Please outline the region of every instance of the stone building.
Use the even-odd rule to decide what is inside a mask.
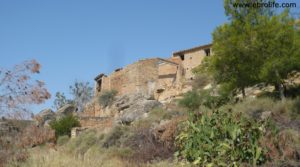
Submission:
[[[142,93],[146,95],[150,96],[160,101],[163,101],[176,96],[184,92],[190,88],[190,87],[187,83],[194,78],[192,71],[192,69],[200,65],[204,57],[212,55],[211,46],[213,45],[209,44],[174,52],[172,56],[167,59],[159,58],[155,58],[140,60],[123,68],[117,69],[112,73],[110,75],[100,74],[95,78],[96,84],[95,88],[95,92],[96,96],[100,94],[105,91],[114,90],[118,91],[118,95],[130,94],[135,93]]]

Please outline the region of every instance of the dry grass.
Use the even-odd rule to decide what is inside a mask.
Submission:
[[[108,155],[101,153],[88,153],[81,157],[76,157],[70,154],[65,153],[63,150],[56,151],[52,149],[50,150],[41,148],[37,148],[33,150],[32,149],[30,158],[24,163],[20,165],[20,164],[16,163],[12,163],[7,166],[9,166],[13,167],[13,166],[34,167],[97,167],[101,166],[106,167],[125,167],[128,165],[121,160],[117,158],[112,157],[108,157]]]
[[[117,148],[106,150],[99,149],[95,148],[89,150],[84,156],[80,157],[76,157],[71,154],[65,152],[62,146],[57,152],[53,149],[49,149],[42,147],[38,147],[31,150],[31,155],[29,159],[24,163],[20,164],[20,163],[11,162],[8,167],[63,167],[165,167],[169,166],[176,167],[190,167],[191,165],[186,162],[182,162],[170,161],[167,160],[163,161],[158,161],[150,163],[142,164],[137,164],[134,162],[130,162],[121,158],[116,155],[118,149]]]

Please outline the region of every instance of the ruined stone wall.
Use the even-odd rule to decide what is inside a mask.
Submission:
[[[104,128],[107,127],[111,127],[113,118],[111,117],[80,117],[80,125],[83,127],[94,127],[98,126],[98,127],[100,126]]]
[[[194,76],[192,72],[192,69],[196,67],[201,64],[203,60],[206,56],[206,54],[204,50],[199,50],[197,51],[189,52],[184,54],[184,60],[182,62],[183,67],[185,71],[185,78],[189,80],[193,78]]]
[[[110,78],[105,76],[103,77],[102,77],[101,92],[105,91],[110,90]]]
[[[167,63],[162,61],[159,65],[158,70],[158,88],[163,89],[165,89],[169,87],[175,86],[177,77],[177,72],[178,66],[174,64]]]
[[[136,92],[145,94],[153,97],[156,86],[158,77],[158,59],[155,58],[153,59],[140,60],[137,64],[137,81],[136,83],[137,91],[131,93],[136,93]]]
[[[129,65],[123,69],[118,69],[111,74],[107,76],[103,74],[99,74],[96,78],[98,84],[95,88],[99,88],[99,85],[101,85],[101,89],[96,89],[96,96],[107,90],[116,90],[118,93],[118,95],[122,95],[136,93],[141,93],[159,99],[157,95],[158,91],[160,93],[159,96],[164,98],[173,97],[179,94],[185,92],[182,90],[189,90],[188,84],[194,77],[192,70],[196,67],[201,64],[203,60],[207,55],[207,49],[210,49],[211,45],[206,45],[198,47],[177,52],[173,53],[173,56],[167,59],[154,58],[150,59],[141,60]],[[94,115],[103,115],[102,111],[99,109],[95,109]]]
[[[139,92],[147,94],[153,94],[153,92],[156,86],[156,81],[158,77],[158,72],[157,65],[158,59],[154,58],[155,59],[151,59],[141,60],[128,66],[123,69],[114,72],[108,76],[106,77],[102,77],[101,92],[98,92],[95,94],[98,95],[103,91],[112,90],[116,90],[118,93],[118,95],[122,95],[131,93],[135,93]]]

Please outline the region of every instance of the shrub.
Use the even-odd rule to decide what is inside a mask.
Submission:
[[[225,109],[231,108],[234,112],[239,112],[244,113],[252,117],[252,118],[259,119],[260,116],[262,112],[267,111],[273,111],[273,109],[276,104],[273,99],[269,98],[260,98],[256,99],[250,98],[246,98],[248,99],[245,99],[241,102],[234,105],[235,106],[231,105],[224,106],[224,110]]]
[[[176,154],[197,165],[204,166],[235,166],[245,162],[252,163],[254,166],[265,161],[265,151],[259,145],[259,140],[263,134],[263,130],[266,126],[262,123],[245,118],[240,114],[235,114],[228,111],[215,111],[209,110],[209,111],[201,113],[200,117],[196,119],[192,116],[188,121],[186,121],[180,134],[176,138],[176,143],[179,150]]]
[[[211,95],[214,94],[213,90],[202,90],[198,92],[197,91],[193,91],[187,92],[184,96],[184,98],[179,101],[179,104],[182,106],[189,108],[189,109],[194,111],[200,107],[202,105],[209,108],[214,109],[219,107],[225,104],[230,100],[227,95]]]
[[[134,153],[131,155],[133,156],[128,159],[130,160],[138,164],[138,165],[147,162],[152,162],[150,161],[157,160],[168,159],[172,157],[174,153],[174,147],[172,148],[167,147],[164,143],[158,140],[151,131],[150,129],[146,128],[140,128],[135,131],[135,133],[127,140],[126,144],[132,149]]]
[[[71,134],[71,130],[73,127],[77,127],[80,126],[80,123],[78,119],[74,116],[70,114],[70,115],[65,116],[58,120],[51,121],[50,124],[51,128],[55,130],[55,134],[58,138],[58,136],[66,135],[70,136]]]
[[[28,126],[22,131],[20,139],[20,146],[23,147],[32,147],[43,144],[49,142],[55,142],[55,134],[53,130],[49,128],[46,128],[34,126]]]
[[[126,139],[123,138],[126,138],[129,134],[130,136],[128,127],[124,126],[117,126],[113,128],[109,134],[105,137],[104,142],[102,146],[105,148],[108,148],[114,146],[121,146]]]
[[[184,94],[183,100],[182,98],[179,102],[179,105],[186,107],[192,110],[194,110],[198,109],[201,104],[201,98],[199,94],[195,91],[191,91]]]
[[[60,147],[61,146],[65,144],[69,141],[70,137],[67,135],[62,135],[64,136],[59,136],[57,140],[57,143]]]
[[[110,91],[106,91],[102,93],[99,97],[99,104],[104,107],[108,107],[107,106],[111,105],[114,99],[117,94],[117,91],[116,90],[112,90]]]
[[[212,83],[212,77],[208,75],[206,75],[202,73],[203,74],[197,74],[195,77],[194,82],[193,80],[192,85],[193,89],[197,90],[202,89],[209,84]]]

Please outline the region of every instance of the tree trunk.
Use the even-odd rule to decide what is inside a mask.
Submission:
[[[279,91],[280,95],[280,99],[283,101],[285,101],[284,87],[282,83],[280,83]]]
[[[244,86],[242,89],[243,100],[246,96],[245,91],[245,90]]]
[[[281,83],[277,83],[275,86],[275,89],[278,89],[280,97],[281,100],[284,101],[285,101],[285,89],[283,83],[279,82]],[[278,70],[276,70],[275,72],[276,74],[276,76],[279,80],[280,76]]]

